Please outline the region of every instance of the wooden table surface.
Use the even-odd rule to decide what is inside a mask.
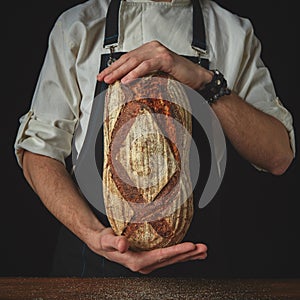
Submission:
[[[164,278],[151,278],[147,277],[139,278],[33,278],[26,278],[18,277],[10,278],[2,277],[0,280],[0,300],[8,300],[12,299],[16,300],[23,299],[35,300],[56,299],[62,300],[109,299],[118,300],[122,299],[126,300],[137,299],[169,299],[191,299],[195,300],[199,299],[226,300],[234,299],[239,300],[266,300],[264,299],[300,300],[300,279],[228,279]]]

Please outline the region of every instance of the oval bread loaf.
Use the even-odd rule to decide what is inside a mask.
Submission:
[[[182,241],[190,225],[193,214],[193,199],[189,168],[189,153],[191,142],[192,119],[189,110],[189,101],[181,84],[166,74],[157,73],[149,75],[125,85],[123,85],[118,81],[108,87],[105,98],[104,126],[103,124],[104,140],[103,191],[105,208],[108,219],[112,228],[117,235],[123,235],[127,237],[133,250],[149,250],[173,245]]]

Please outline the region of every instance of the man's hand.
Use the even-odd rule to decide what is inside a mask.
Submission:
[[[204,259],[207,257],[207,247],[203,244],[194,244],[190,242],[185,242],[177,245],[164,248],[147,251],[136,252],[129,249],[129,243],[126,237],[122,236],[116,236],[111,228],[106,228],[97,234],[88,246],[94,252],[110,260],[118,263],[137,273],[147,274],[159,268],[176,263],[183,262],[191,260]]]
[[[123,55],[111,65],[98,74],[97,78],[99,81],[103,81],[109,84],[113,83],[117,80],[121,80],[122,83],[126,83],[133,80],[154,72],[161,71],[169,74],[182,83],[194,89],[201,89],[207,83],[211,81],[212,77],[212,72],[171,51],[157,41],[153,41],[143,45],[138,48]]]

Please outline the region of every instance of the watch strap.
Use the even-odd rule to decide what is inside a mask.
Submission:
[[[215,102],[220,98],[225,95],[229,95],[231,94],[231,90],[227,87],[227,82],[223,75],[219,70],[215,69],[216,70],[211,70],[214,74],[212,80],[208,83],[207,83],[203,89],[197,91],[202,95],[202,96],[210,105]]]

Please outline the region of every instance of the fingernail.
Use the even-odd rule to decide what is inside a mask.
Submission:
[[[112,77],[110,76],[105,76],[103,80],[104,82],[109,84],[112,83]]]
[[[132,80],[130,78],[126,77],[125,77],[121,79],[121,82],[124,84],[128,83]]]

